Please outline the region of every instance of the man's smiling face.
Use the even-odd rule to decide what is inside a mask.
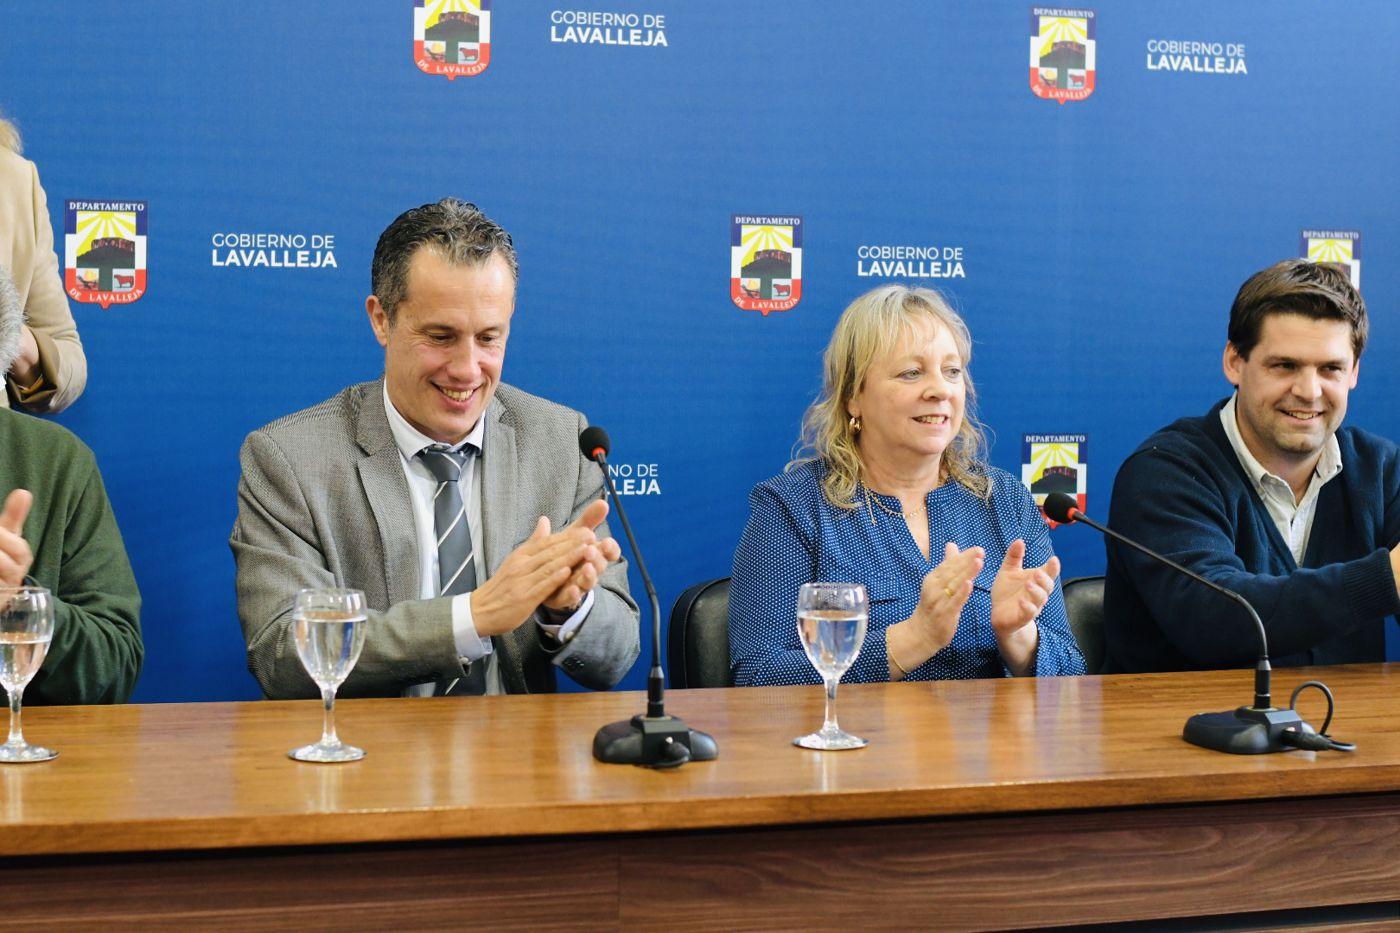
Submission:
[[[410,261],[404,298],[399,302],[392,322],[375,295],[367,299],[367,308],[377,339],[385,349],[385,378],[389,398],[401,415],[423,434],[441,443],[456,444],[476,425],[500,382],[516,287],[509,267],[500,254],[492,254],[481,264],[452,264],[431,246],[419,248]]]
[[[1352,330],[1347,322],[1292,313],[1274,313],[1263,320],[1258,341],[1247,358],[1240,355],[1232,344],[1225,347],[1224,374],[1238,390],[1236,409],[1241,436],[1258,461],[1272,473],[1287,478],[1292,470],[1314,466],[1328,438],[1334,434],[1345,416],[1349,391],[1356,386],[1360,367],[1354,355]]]

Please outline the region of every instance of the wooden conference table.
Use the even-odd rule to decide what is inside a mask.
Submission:
[[[268,928],[509,927],[564,929],[1008,928],[1400,901],[1400,665],[1367,665],[1318,670],[1339,698],[1334,733],[1359,745],[1355,754],[1301,752],[1242,758],[1197,749],[1178,737],[1189,713],[1230,708],[1251,697],[1249,672],[846,686],[839,695],[842,726],[872,740],[864,750],[817,754],[789,743],[821,722],[820,687],[677,691],[668,697],[671,711],[716,736],[721,757],[667,772],[595,763],[589,747],[595,728],[643,709],[641,694],[344,701],[338,707],[340,734],[369,752],[358,764],[318,765],[291,762],[284,753],[320,731],[319,704],[258,702],[41,709],[24,713],[27,737],[61,751],[52,763],[0,767],[0,926],[69,928],[75,925]],[[1280,671],[1275,678],[1276,703],[1304,678],[1304,671]],[[1301,703],[1306,716],[1320,726],[1321,696],[1309,691]]]

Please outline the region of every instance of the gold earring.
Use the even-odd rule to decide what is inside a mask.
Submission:
[[[861,432],[862,427],[861,419],[857,416],[850,416],[848,423],[850,429],[853,434]]]

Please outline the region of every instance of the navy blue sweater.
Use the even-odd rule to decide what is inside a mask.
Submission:
[[[1400,611],[1388,550],[1400,540],[1400,451],[1393,442],[1350,427],[1337,431],[1343,470],[1322,488],[1302,566],[1298,565],[1247,477],[1220,423],[1221,401],[1203,418],[1183,418],[1150,437],[1126,460],[1115,481],[1109,526],[1247,598],[1264,622],[1275,666],[1383,661],[1385,617]],[[1109,539],[1105,603],[1106,671],[1163,671],[1245,666],[1257,656],[1257,639],[1248,616],[1223,597]]]

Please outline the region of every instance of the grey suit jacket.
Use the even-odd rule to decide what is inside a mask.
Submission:
[[[382,380],[352,386],[317,406],[289,415],[250,434],[242,445],[237,517],[230,540],[235,559],[238,607],[252,672],[271,699],[320,696],[296,655],[290,621],[293,593],[303,587],[346,586],[364,591],[370,612],[364,649],[340,696],[393,696],[412,684],[462,676],[453,635],[450,598],[419,599],[418,557],[409,490],[384,409]],[[586,422],[581,414],[502,383],[483,416],[487,419],[482,460],[484,558],[490,575],[531,532],[540,514],[547,515],[556,530],[573,520],[589,502],[602,496],[603,478],[599,466],[581,457],[576,438]],[[556,665],[585,687],[608,689],[621,679],[637,658],[639,612],[628,592],[625,563],[619,561],[603,573],[590,614],[573,639],[555,651],[546,647],[533,620],[493,641],[503,682],[510,693],[554,691]]]

